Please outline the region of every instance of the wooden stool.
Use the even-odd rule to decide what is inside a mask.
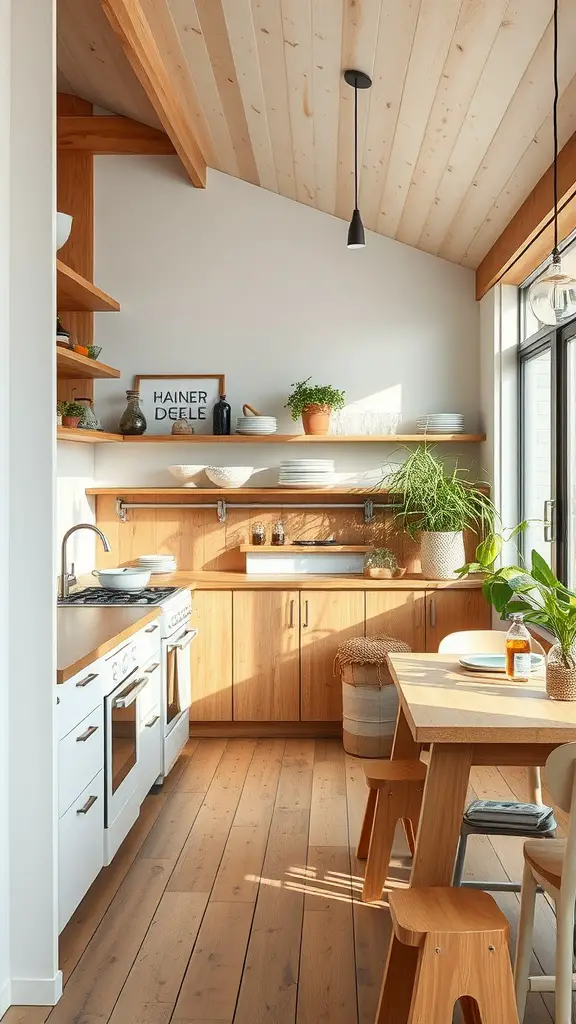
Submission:
[[[369,793],[367,805],[356,856],[367,861],[362,897],[365,902],[379,901],[386,880],[397,821],[402,821],[410,850],[414,851],[415,834],[419,819],[427,767],[418,760],[372,762],[363,766]]]
[[[407,1024],[452,1024],[455,1001],[460,1000],[465,1020],[479,1024],[518,1024],[511,965],[508,947],[509,929],[507,920],[490,895],[482,891],[451,888],[414,888],[391,893],[389,899],[394,935],[392,942],[400,942],[403,946],[417,947],[416,972],[403,972],[403,978],[391,966],[393,949],[389,955],[381,998],[376,1020],[377,1024],[390,1024],[397,1021],[399,986],[409,985],[413,976],[411,999],[409,992],[403,991],[400,1000],[410,1007]]]

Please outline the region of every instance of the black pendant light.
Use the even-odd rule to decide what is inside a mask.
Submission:
[[[344,79],[354,90],[354,209],[348,232],[347,248],[354,248],[365,247],[365,233],[358,205],[358,89],[369,89],[372,83],[370,76],[360,71],[347,69],[344,73]]]

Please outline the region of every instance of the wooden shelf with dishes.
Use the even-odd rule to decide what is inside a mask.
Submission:
[[[236,434],[219,436],[202,434],[186,435],[160,435],[146,434],[139,436],[125,436],[124,441],[131,443],[158,443],[163,444],[176,443],[209,444],[213,443],[234,444],[275,444],[326,443],[330,444],[347,443],[418,443],[425,441],[436,443],[479,443],[486,440],[485,434],[407,434],[385,435],[308,435],[274,434],[257,436]]]
[[[65,347],[57,346],[57,378],[87,379],[116,379],[121,376],[120,371],[106,364]]]
[[[350,499],[363,500],[367,498],[377,499],[387,496],[388,490],[373,485],[364,487],[360,485],[343,487],[307,488],[298,488],[271,486],[267,487],[242,487],[238,488],[210,487],[165,487],[161,485],[154,487],[133,487],[120,485],[116,487],[96,487],[86,489],[86,495],[115,495],[119,497],[155,495],[160,497],[169,496],[187,496],[191,502],[209,497],[216,499],[233,498],[238,501],[257,498],[262,500],[271,499],[278,503],[282,503],[282,499],[296,498],[304,501],[309,498],[329,499],[342,497]]]

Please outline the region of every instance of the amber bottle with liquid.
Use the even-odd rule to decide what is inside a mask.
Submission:
[[[514,613],[510,616],[512,623],[506,636],[506,672],[507,678],[516,682],[528,681],[531,674],[531,640],[529,631],[524,624],[522,613]]]

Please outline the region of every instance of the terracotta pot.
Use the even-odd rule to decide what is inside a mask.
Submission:
[[[331,410],[331,406],[315,404],[309,406],[302,411],[302,420],[305,434],[310,435],[327,435],[329,431]]]
[[[80,417],[62,416],[62,426],[67,427],[77,428],[80,422]]]

